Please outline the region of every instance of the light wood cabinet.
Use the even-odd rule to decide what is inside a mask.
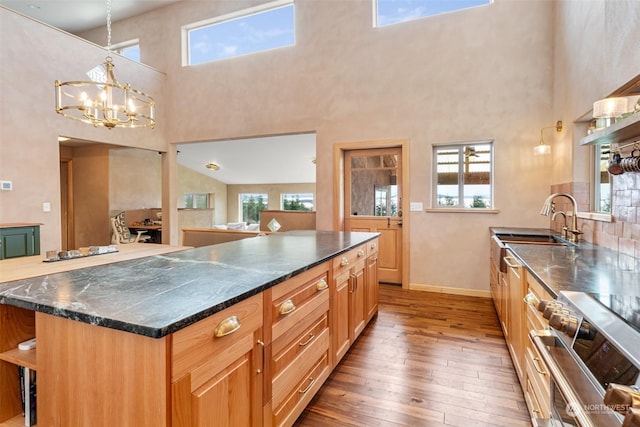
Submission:
[[[553,300],[552,296],[545,289],[531,274],[526,274],[525,321],[527,337],[525,341],[524,358],[526,381],[525,398],[532,418],[537,418],[548,419],[550,414],[550,376],[541,356],[528,335],[529,330],[541,330],[549,328],[548,322],[537,309],[538,303],[542,300]]]
[[[367,320],[365,310],[365,275],[366,247],[363,245],[348,252],[341,256],[334,258],[333,263],[333,277],[334,295],[332,311],[333,335],[333,363],[334,367],[339,362],[365,327]]]
[[[263,302],[262,295],[256,295],[173,334],[172,353],[172,427],[188,426],[199,427],[212,426],[252,426],[257,427],[262,425],[262,404],[263,346],[262,336],[263,314]]]
[[[378,247],[377,240],[376,240],[368,244],[365,276],[364,297],[366,322],[368,323],[378,312],[378,288],[379,284],[378,277]]]
[[[264,292],[265,304],[265,319],[269,319],[271,337],[266,351],[268,363],[265,390],[264,426],[291,426],[329,375],[331,370],[330,357],[329,302],[330,298],[329,279],[329,263],[324,263]]]
[[[509,349],[516,373],[521,383],[524,384],[524,341],[525,337],[524,322],[524,314],[525,304],[523,300],[524,294],[525,269],[509,252],[505,259],[507,266],[506,278],[503,282],[505,286],[504,292],[506,311],[504,316],[506,320],[504,324],[505,328],[505,338]]]

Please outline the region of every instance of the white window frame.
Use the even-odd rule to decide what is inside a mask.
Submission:
[[[214,62],[223,59],[215,59],[201,63],[195,64],[191,64],[190,55],[190,31],[197,29],[238,19],[266,12],[275,9],[290,5],[295,5],[294,0],[277,0],[267,3],[233,12],[223,15],[182,26],[182,66],[197,66],[206,63]],[[294,45],[295,43],[295,16],[294,18]],[[228,58],[234,58],[245,55],[236,55]],[[253,52],[249,54],[264,52],[264,51]]]
[[[136,46],[140,47],[139,39],[135,38],[137,39],[133,39],[118,43],[112,45],[108,47],[108,49],[122,56],[124,56],[123,51],[129,48],[135,47]]]
[[[449,143],[433,144],[432,149],[432,197],[431,206],[432,210],[438,210],[442,211],[451,210],[460,210],[472,212],[493,212],[495,203],[494,179],[495,167],[495,146],[493,140],[475,140],[469,141]],[[489,175],[490,179],[489,190],[489,194],[490,205],[482,208],[466,207],[464,204],[464,171],[462,167],[458,168],[458,205],[438,205],[438,150],[450,148],[453,149],[459,149],[458,158],[458,164],[461,166],[464,164],[464,152],[463,147],[472,145],[490,145],[490,165]]]
[[[284,206],[285,196],[298,195],[303,195],[310,194],[313,198],[313,205],[311,209],[311,211],[315,211],[315,194],[311,192],[289,192],[285,193],[281,193],[280,196],[280,206],[281,210],[285,210]]]
[[[478,7],[487,6],[493,4],[493,0],[487,0],[486,4],[467,6],[460,8],[455,9],[448,11],[440,12],[433,14],[429,14],[416,16],[408,19],[405,19],[390,23],[382,25],[381,26],[379,22],[378,3],[379,0],[372,0],[373,28],[382,28],[391,26],[407,22],[411,22],[420,19],[427,18],[433,16],[460,11]]]
[[[269,202],[269,194],[265,192],[242,192],[244,193],[239,193],[238,198],[238,212],[239,212],[238,216],[239,220],[249,223],[247,220],[246,222],[244,216],[243,201],[243,196],[247,195],[256,196],[264,196],[264,202],[266,206],[265,210],[268,210]]]

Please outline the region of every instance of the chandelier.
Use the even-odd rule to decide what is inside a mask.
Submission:
[[[112,58],[108,55],[103,65],[97,66],[87,73],[91,81],[69,81],[65,82],[55,81],[56,93],[56,112],[65,117],[85,123],[91,124],[96,127],[101,126],[111,129],[115,127],[132,128],[147,127],[154,128],[155,124],[154,113],[154,99],[146,94],[133,88],[128,84],[120,84],[115,76]],[[107,0],[107,48],[111,53],[111,0]]]

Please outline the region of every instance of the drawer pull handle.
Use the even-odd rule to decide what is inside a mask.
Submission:
[[[377,245],[376,243],[372,243],[370,247],[372,249],[376,249]]]
[[[233,333],[238,330],[242,326],[237,316],[230,316],[219,323],[214,332],[214,336],[219,338]]]
[[[292,312],[296,309],[296,307],[292,300],[290,300],[290,299],[283,302],[279,309],[279,314],[284,315],[288,314]]]
[[[311,333],[310,332],[309,338],[304,342],[299,343],[299,346],[305,346],[309,344],[315,338],[315,334]]]
[[[324,279],[322,279],[316,283],[316,287],[317,291],[321,291],[326,289],[328,288],[328,284],[326,280]]]
[[[349,263],[349,261],[347,257],[342,257],[340,264],[340,266],[347,266]]]
[[[540,369],[539,366],[540,359],[538,357],[534,357],[533,360],[533,364],[535,369],[539,374],[543,375],[547,375],[547,373],[543,370]]]
[[[359,249],[357,253],[358,258],[359,257],[363,257],[365,254],[364,250],[363,249]]]
[[[307,392],[314,384],[316,380],[312,377],[311,377],[307,380],[309,380],[309,384],[303,389],[298,390],[298,393],[303,394]]]

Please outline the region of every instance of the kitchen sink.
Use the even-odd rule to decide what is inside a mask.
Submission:
[[[502,234],[495,234],[502,243],[534,244],[543,245],[555,245],[564,246],[568,245],[568,242],[563,240],[558,237],[550,235],[524,235]]]

